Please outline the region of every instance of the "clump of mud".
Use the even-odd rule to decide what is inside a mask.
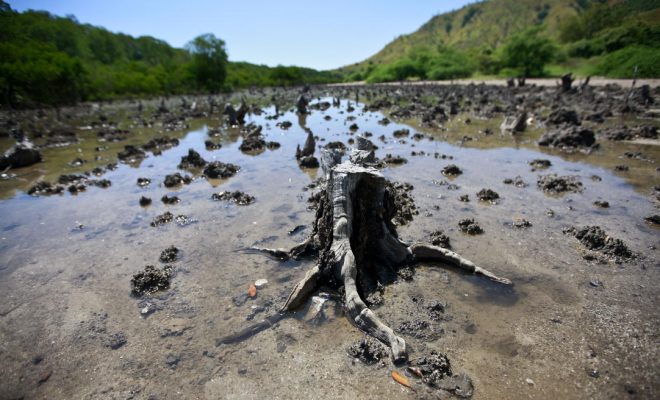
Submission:
[[[479,191],[476,195],[479,200],[488,202],[492,204],[496,204],[498,199],[500,198],[499,194],[491,189],[483,188],[483,189]]]
[[[518,228],[518,229],[530,227],[532,226],[531,222],[526,219],[521,217],[517,217],[516,219],[515,217],[511,225],[514,228]]]
[[[592,130],[581,127],[574,126],[547,132],[539,139],[538,144],[540,146],[547,146],[561,149],[566,151],[585,150],[591,148],[596,144],[595,136]]]
[[[178,172],[173,174],[167,175],[166,176],[164,180],[164,186],[169,188],[179,186],[177,185],[185,184],[189,184],[192,180],[192,178],[188,175],[183,176],[179,173]]]
[[[160,226],[166,224],[170,222],[174,219],[174,215],[170,212],[168,211],[163,214],[156,216],[152,222],[151,221],[151,226],[154,227]]]
[[[476,223],[474,219],[468,218],[460,220],[458,224],[461,231],[468,234],[473,235],[481,234],[484,232],[482,228]]]
[[[170,263],[176,261],[178,257],[179,252],[178,248],[172,245],[161,252],[159,259],[161,262],[166,263]]]
[[[514,177],[516,178],[508,178],[504,179],[503,183],[505,184],[512,185],[518,188],[524,188],[528,186],[528,184],[519,176]]]
[[[409,136],[410,132],[409,129],[398,129],[400,130],[396,130],[393,132],[393,136],[397,138],[400,138]]]
[[[401,165],[407,163],[407,159],[403,157],[398,155],[386,154],[386,156],[381,160],[388,165]]]
[[[351,344],[347,350],[349,356],[358,359],[363,363],[369,365],[375,364],[388,357],[387,352],[382,344],[376,340],[366,335],[364,338]]]
[[[215,161],[208,164],[204,169],[203,174],[208,178],[215,179],[224,178],[228,178],[233,176],[237,173],[240,168],[239,166],[229,163],[223,163],[219,161]]]
[[[461,175],[463,171],[457,166],[454,164],[450,164],[443,168],[442,173],[443,175],[448,176],[456,176]]]
[[[132,293],[136,296],[141,296],[154,293],[158,291],[167,289],[170,287],[170,283],[173,273],[173,268],[171,265],[167,265],[161,270],[151,265],[147,265],[144,270],[134,275],[131,280]]]
[[[411,362],[411,366],[417,368],[422,375],[422,381],[429,385],[434,386],[442,379],[453,375],[453,373],[450,362],[447,356],[436,351],[432,350],[428,356],[421,356]]]
[[[142,150],[132,145],[126,145],[123,151],[119,152],[117,156],[119,160],[125,163],[136,163],[146,158],[146,153]]]
[[[204,167],[208,162],[202,158],[200,154],[193,149],[189,149],[188,154],[182,157],[180,162],[177,168],[184,169],[191,169],[200,168]]]
[[[583,185],[576,176],[559,176],[555,174],[542,175],[537,182],[537,187],[541,189],[545,192],[557,194],[568,192],[581,193],[583,189]]]
[[[239,191],[229,192],[231,191],[223,191],[225,192],[215,193],[212,196],[212,200],[217,201],[230,201],[235,203],[239,205],[247,205],[251,204],[255,201],[255,197],[243,192]]]
[[[178,196],[172,196],[164,195],[161,199],[161,200],[164,204],[171,205],[176,204],[180,202],[180,200]]]
[[[386,186],[388,194],[386,201],[390,202],[388,209],[395,210],[395,214],[392,218],[393,222],[398,225],[404,225],[413,220],[414,216],[420,214],[410,193],[412,192],[413,186],[408,183],[395,183],[387,181]]]
[[[439,246],[447,249],[451,249],[450,239],[442,230],[438,230],[433,232],[430,234],[430,240],[431,244],[435,246]]]
[[[30,188],[27,193],[32,196],[50,195],[63,193],[64,187],[60,185],[55,185],[49,182],[43,181],[38,181],[35,185]]]
[[[550,160],[544,159],[535,159],[531,161],[528,164],[532,166],[534,170],[539,169],[546,169],[553,165],[552,164]]]
[[[586,227],[578,228],[573,227],[565,230],[564,232],[575,236],[586,249],[599,252],[607,256],[616,260],[633,258],[634,255],[622,240],[610,237],[603,229],[598,226],[584,226]]]

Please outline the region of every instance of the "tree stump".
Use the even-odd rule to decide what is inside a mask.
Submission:
[[[332,150],[323,150],[321,162],[325,178],[318,198],[318,206],[312,234],[306,241],[289,250],[281,249],[253,248],[283,260],[317,254],[318,262],[293,289],[280,311],[284,313],[298,309],[323,284],[334,288],[343,293],[345,311],[351,322],[364,332],[376,338],[389,347],[395,364],[407,360],[406,343],[376,316],[364,302],[361,295],[380,284],[388,283],[394,280],[398,269],[422,261],[435,261],[452,265],[489,278],[503,284],[512,284],[508,279],[501,278],[447,249],[423,243],[408,245],[399,239],[392,219],[395,215],[396,193],[377,169],[372,166],[377,161],[368,140],[358,136],[358,149],[353,151],[349,159],[341,164],[341,155]]]

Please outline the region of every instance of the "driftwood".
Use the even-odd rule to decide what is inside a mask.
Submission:
[[[380,172],[371,166],[376,161],[371,142],[358,136],[358,149],[353,151],[349,160],[342,163],[340,155],[332,150],[323,150],[321,163],[325,177],[321,189],[313,232],[306,241],[290,249],[252,248],[283,260],[318,254],[318,262],[293,289],[280,311],[280,316],[303,306],[311,295],[322,285],[333,287],[343,293],[344,307],[349,320],[360,329],[390,347],[393,360],[398,363],[407,360],[406,342],[376,316],[363,300],[360,293],[368,293],[371,288],[396,278],[396,270],[420,261],[438,262],[452,265],[472,273],[482,275],[502,284],[512,284],[508,279],[501,278],[447,249],[423,243],[408,245],[399,239],[394,225],[391,221],[396,212],[394,205],[396,195]],[[279,321],[282,317],[271,317],[261,323],[218,341],[218,343],[231,343],[271,326],[274,321]]]

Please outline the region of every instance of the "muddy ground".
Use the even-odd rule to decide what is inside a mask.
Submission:
[[[248,91],[228,96],[171,98],[83,105],[73,108],[0,113],[0,151],[26,138],[43,159],[36,164],[4,170],[0,184],[0,339],[0,399],[361,398],[435,398],[452,395],[409,374],[412,390],[393,381],[392,370],[407,376],[405,367],[391,365],[386,347],[363,343],[364,336],[344,317],[338,296],[326,287],[304,309],[245,340],[218,346],[215,342],[273,314],[314,260],[283,262],[244,250],[251,246],[290,247],[308,236],[315,216],[308,201],[322,172],[295,159],[311,132],[316,138],[315,158],[325,144],[350,149],[360,134],[374,142],[387,179],[410,184],[417,213],[396,227],[403,241],[436,241],[515,283],[509,288],[436,264],[423,264],[386,287],[371,304],[376,313],[409,343],[411,364],[433,351],[448,357],[453,375],[471,378],[475,399],[656,398],[660,394],[658,336],[658,225],[660,144],[657,134],[660,93],[656,87],[630,89],[612,85],[571,90],[541,86],[437,85],[314,87],[305,93],[308,114],[298,114],[296,104],[303,89]],[[508,124],[525,112],[523,131]],[[234,127],[227,122],[244,114],[244,122]],[[223,115],[226,103],[232,103],[235,115]]]

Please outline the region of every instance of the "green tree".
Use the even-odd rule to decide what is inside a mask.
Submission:
[[[222,89],[227,75],[227,69],[228,57],[225,48],[225,42],[212,34],[209,33],[198,36],[186,45],[186,49],[192,54],[192,59],[191,68],[196,81],[199,88],[208,90],[212,92],[217,92]]]
[[[553,60],[557,52],[557,46],[549,39],[540,35],[540,30],[537,28],[531,28],[511,37],[502,48],[500,56],[502,66],[514,69],[519,73],[526,77],[532,77],[543,76],[545,64]]]

